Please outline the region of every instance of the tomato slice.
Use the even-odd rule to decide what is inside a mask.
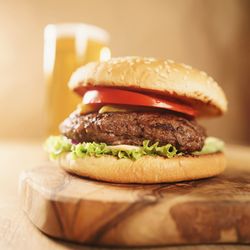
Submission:
[[[193,108],[184,104],[178,103],[167,99],[148,95],[136,92],[118,89],[108,88],[104,88],[98,87],[100,88],[96,88],[88,90],[83,94],[83,104],[116,104],[129,105],[149,107],[153,107],[165,109],[182,113],[192,116],[197,116],[197,111]]]

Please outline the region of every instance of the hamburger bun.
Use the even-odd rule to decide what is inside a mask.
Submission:
[[[223,153],[217,153],[195,156],[181,156],[168,159],[158,156],[144,156],[135,161],[128,159],[118,159],[112,156],[93,157],[89,156],[77,159],[73,159],[71,153],[65,153],[56,160],[59,166],[66,170],[68,172],[93,179],[116,183],[139,183],[143,184],[184,181],[210,177],[215,176],[224,171],[226,163],[226,161]]]
[[[69,87],[79,94],[83,93],[87,88],[102,86],[111,87],[126,88],[147,92],[155,92],[164,96],[169,96],[195,107],[198,111],[198,116],[212,116],[221,115],[227,111],[227,101],[224,92],[214,80],[204,72],[196,69],[184,64],[179,64],[169,60],[158,60],[153,58],[131,57],[125,57],[121,58],[113,58],[104,62],[96,62],[90,63],[78,69],[72,76],[69,82]]]

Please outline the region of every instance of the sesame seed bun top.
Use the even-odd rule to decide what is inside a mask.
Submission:
[[[198,116],[214,116],[224,114],[227,110],[227,101],[223,91],[214,79],[203,72],[184,64],[175,63],[171,60],[159,60],[154,58],[134,57],[123,57],[119,58],[113,58],[107,61],[101,62],[92,62],[80,68],[74,72],[69,82],[69,87],[76,91],[82,88],[88,88],[100,86],[127,88],[146,92],[148,91],[155,92],[164,96],[171,96],[188,104],[195,107],[198,111]]]

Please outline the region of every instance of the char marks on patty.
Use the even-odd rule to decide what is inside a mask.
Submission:
[[[116,145],[123,144],[141,146],[144,140],[150,140],[150,144],[157,142],[161,145],[165,145],[169,143],[176,147],[179,151],[188,153],[202,149],[206,135],[204,128],[197,123],[194,119],[168,113],[146,112],[110,113],[92,113],[85,115],[81,115],[77,113],[73,113],[60,125],[60,129],[63,134],[75,142],[103,142],[109,145]]]

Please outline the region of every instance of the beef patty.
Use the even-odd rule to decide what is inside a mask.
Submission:
[[[77,143],[82,142],[103,142],[109,145],[117,145],[121,144],[134,145],[142,145],[144,140],[150,140],[151,145],[152,144],[159,141],[159,145],[165,145],[169,143],[175,146],[179,151],[187,153],[202,149],[206,135],[204,128],[199,125],[194,119],[189,118],[168,113],[136,112],[130,112],[126,113],[91,113],[86,115],[82,115],[75,113],[71,114],[60,126],[60,129],[63,134]]]

